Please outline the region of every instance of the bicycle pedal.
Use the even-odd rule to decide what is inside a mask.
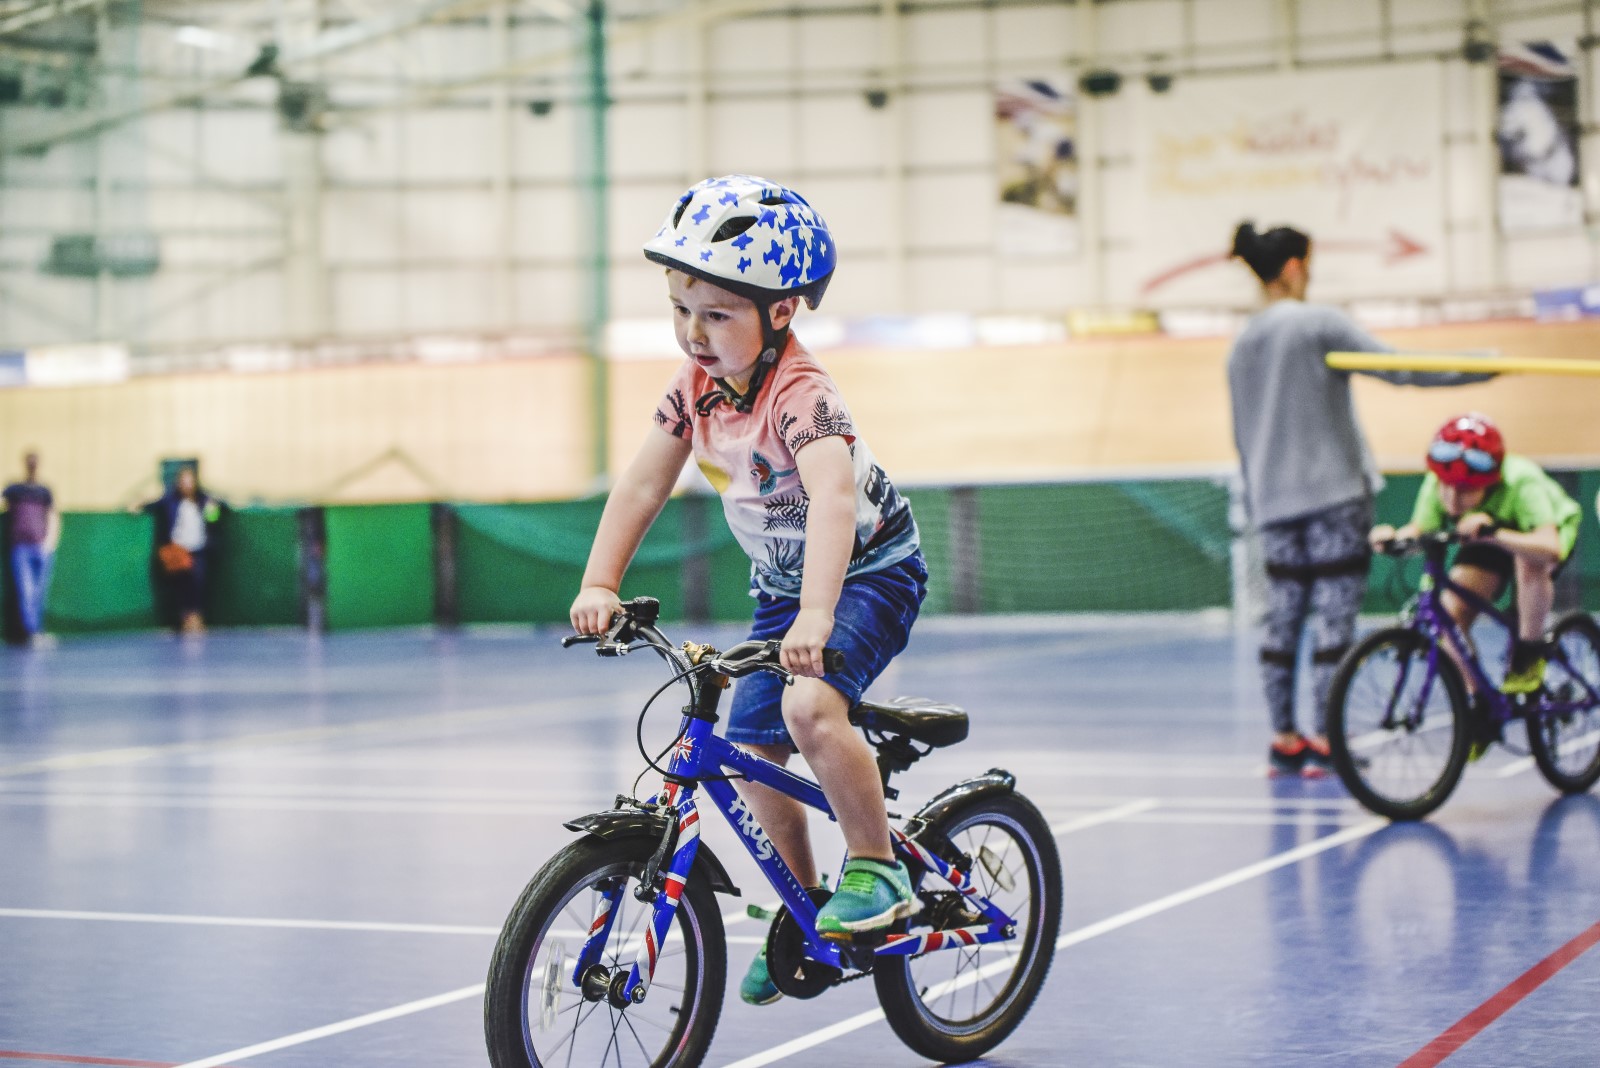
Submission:
[[[840,945],[868,949],[875,949],[885,944],[894,931],[891,926],[872,931],[851,933],[843,932],[819,932],[820,938]]]

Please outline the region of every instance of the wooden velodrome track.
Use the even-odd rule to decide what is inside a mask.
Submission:
[[[383,364],[255,374],[217,373],[143,377],[115,385],[0,390],[0,467],[14,463],[24,447],[42,450],[46,476],[66,509],[111,509],[151,495],[159,457],[201,456],[208,484],[234,501],[533,500],[581,496],[602,487],[593,472],[592,367],[584,357],[566,354],[463,365]],[[862,433],[892,477],[904,484],[1097,477],[1134,472],[1225,471],[1235,464],[1225,370],[1229,339],[1182,340],[1145,336],[981,349],[830,349],[817,354],[839,381]],[[1417,469],[1430,432],[1453,413],[1480,409],[1501,423],[1513,450],[1544,460],[1586,465],[1600,462],[1600,379],[1515,375],[1456,390],[1403,388],[1358,375],[1355,388],[1362,421],[1381,465],[1392,470]],[[1579,358],[1600,355],[1600,322],[1549,324],[1509,321],[1378,332],[1403,352],[1495,349],[1508,357]],[[619,361],[609,366],[610,466],[619,470],[651,427],[651,415],[676,360]]]

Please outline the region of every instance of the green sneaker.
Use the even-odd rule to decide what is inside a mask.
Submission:
[[[879,930],[913,914],[918,906],[905,867],[898,862],[886,863],[869,859],[850,859],[846,863],[840,877],[838,889],[818,913],[817,930],[822,937],[837,940],[847,940],[855,934]]]
[[[1543,642],[1530,642],[1518,640],[1513,649],[1510,666],[1501,687],[1501,692],[1509,694],[1530,694],[1536,692],[1542,684],[1546,667],[1547,648]]]
[[[750,965],[740,985],[740,997],[744,1002],[754,1005],[769,1005],[784,997],[771,980],[767,962],[767,948],[763,944]]]

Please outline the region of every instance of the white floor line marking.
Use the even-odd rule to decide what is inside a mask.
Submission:
[[[1058,938],[1056,945],[1058,951],[1083,942],[1149,917],[1250,880],[1331,849],[1365,837],[1388,825],[1386,820],[1372,819],[1274,855],[1263,860],[1076,930]]]
[[[494,936],[500,934],[500,927],[351,921],[329,921],[171,914],[132,913],[11,908],[0,908],[0,918],[39,919],[205,926],[349,931],[390,933]]]
[[[102,807],[157,809],[201,809],[217,811],[249,811],[425,815],[482,817],[489,816],[519,817],[560,815],[572,811],[572,806],[553,802],[541,804],[513,803],[356,800],[180,796],[50,793],[19,795],[0,791],[0,806],[81,808]]]
[[[1525,772],[1536,766],[1533,757],[1524,757],[1515,760],[1498,769],[1494,774],[1498,778],[1508,778]]]
[[[543,717],[565,711],[572,715],[573,700],[568,699],[529,702],[521,704],[359,721],[354,723],[289,729],[198,741],[167,743],[64,754],[10,765],[0,765],[0,776],[28,775],[44,772],[134,764],[163,757],[216,753],[259,747],[293,745],[366,735],[461,725],[538,714],[541,722],[550,722]]]
[[[1296,812],[1276,813],[1219,812],[1215,813],[1191,812],[1163,812],[1135,815],[1127,818],[1125,823],[1150,826],[1169,825],[1248,826],[1298,826],[1309,823],[1343,823],[1350,813],[1344,810],[1322,812],[1308,810]]]
[[[1501,768],[1495,773],[1498,778],[1508,778],[1527,771],[1537,766],[1535,760],[1530,756],[1515,760]],[[1565,745],[1574,748],[1590,745],[1600,738],[1600,732],[1589,732],[1576,738],[1566,740]]]
[[[484,983],[464,988],[309,1030],[180,1065],[176,1068],[213,1068],[364,1027],[369,1026],[466,999],[481,996],[485,989]]]
[[[1057,951],[1079,944],[1142,920],[1371,834],[1388,825],[1388,821],[1374,819],[1277,854],[1255,863],[1060,936],[1055,945]],[[876,1008],[730,1064],[725,1068],[756,1068],[777,1062],[884,1019],[883,1011]],[[1012,966],[1009,960],[975,970],[948,984],[942,984],[940,992],[947,992],[980,980]]]
[[[1053,836],[1060,837],[1081,830],[1127,818],[1142,813],[1147,812],[1161,804],[1160,798],[1145,797],[1108,809],[1082,816],[1057,825],[1053,825],[1050,829]]]

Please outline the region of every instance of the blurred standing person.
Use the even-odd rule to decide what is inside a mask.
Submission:
[[[1269,587],[1259,661],[1274,735],[1269,751],[1269,774],[1321,777],[1331,772],[1325,728],[1325,697],[1335,668],[1350,645],[1371,561],[1367,535],[1373,520],[1373,496],[1384,484],[1355,415],[1348,372],[1328,368],[1324,357],[1334,351],[1392,352],[1338,308],[1305,303],[1312,248],[1308,235],[1283,226],[1259,234],[1249,221],[1237,227],[1231,253],[1249,266],[1261,283],[1264,307],[1252,317],[1235,340],[1227,363],[1233,419],[1250,522],[1260,536]],[[1310,733],[1298,730],[1294,710],[1299,645],[1309,622],[1312,630],[1312,681],[1315,706]],[[1394,384],[1442,386],[1482,382],[1493,375],[1450,372],[1367,372]]]
[[[50,489],[38,481],[39,454],[30,449],[23,455],[24,479],[9,485],[2,491],[9,523],[10,548],[9,559],[18,604],[20,623],[25,642],[36,643],[40,641],[54,555],[60,536],[60,520]]]
[[[186,466],[179,469],[172,486],[164,496],[146,505],[144,510],[152,514],[155,522],[156,563],[173,600],[178,631],[187,634],[198,634],[204,631],[203,609],[208,567],[216,552],[216,525],[222,517],[223,505],[200,489],[195,467]]]

